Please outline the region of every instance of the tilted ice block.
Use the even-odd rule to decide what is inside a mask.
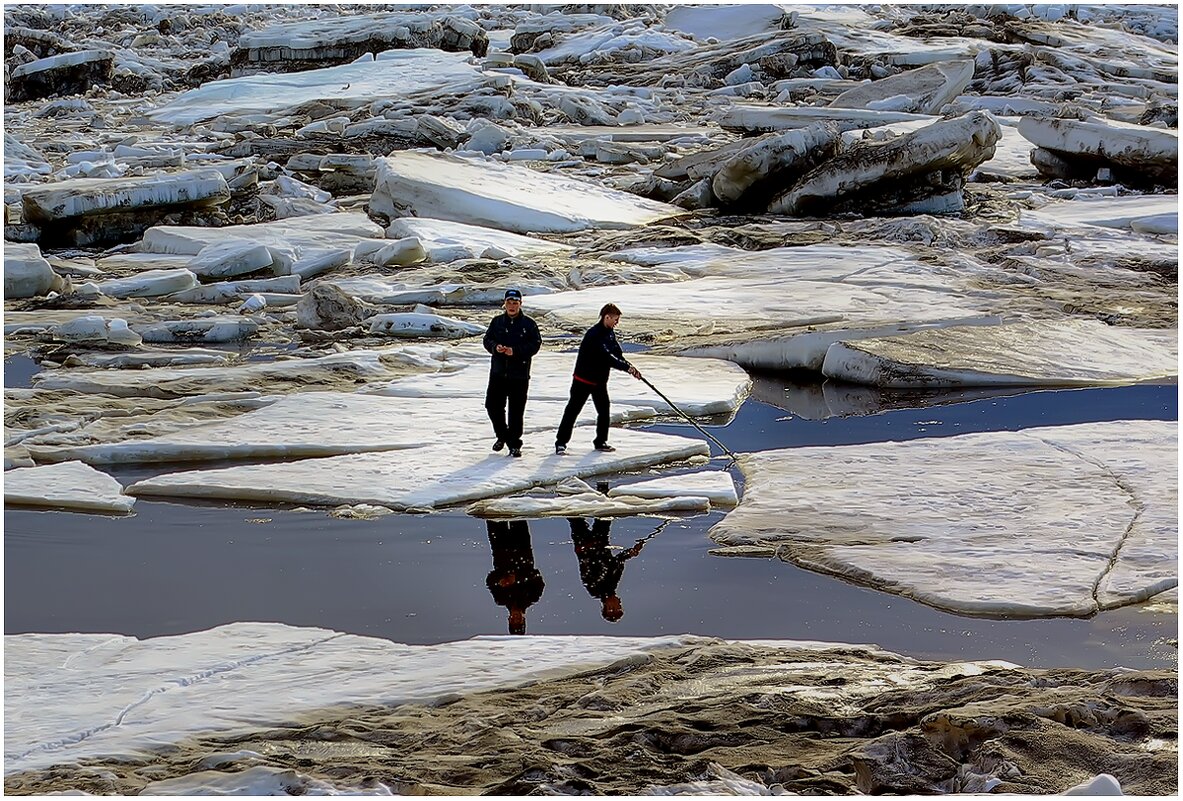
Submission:
[[[973,60],[967,59],[932,64],[863,84],[842,93],[829,104],[831,108],[873,108],[873,103],[902,94],[909,100],[908,105],[894,110],[923,114],[939,114],[942,107],[953,100],[973,79],[975,66]]]
[[[5,241],[4,246],[4,298],[26,298],[46,294],[60,281],[47,260],[42,257],[39,247],[35,244],[28,244]]]
[[[1093,320],[1064,320],[938,328],[903,335],[836,342],[828,348],[822,370],[825,376],[846,382],[884,387],[901,388],[981,386],[1054,386],[1115,384],[1178,375],[1177,334],[1172,331],[1115,327]]]
[[[712,540],[725,545],[754,545],[776,548],[781,559],[960,614],[1015,617],[1088,616],[1103,608],[1139,602],[1178,584],[1177,423],[1156,421],[1117,421],[847,446],[796,448],[740,456],[746,484],[742,503],[711,531]]]
[[[187,269],[170,269],[168,270],[148,270],[131,277],[104,281],[98,284],[99,290],[106,295],[119,298],[134,297],[149,297],[173,294],[196,287],[198,283],[196,276]]]
[[[684,214],[683,210],[583,180],[513,165],[473,161],[448,155],[403,150],[378,161],[376,188],[369,205],[373,211],[393,217],[409,216],[439,218],[517,232],[566,232],[602,228],[631,228],[659,219]]]
[[[204,169],[180,173],[141,177],[94,179],[86,178],[65,180],[29,190],[22,197],[24,220],[44,225],[81,216],[155,208],[211,206],[225,202],[231,196],[226,181],[217,170]]]
[[[16,469],[4,472],[4,498],[7,505],[46,507],[73,511],[115,514],[128,514],[136,500],[123,494],[121,484],[113,478],[81,462],[73,461],[58,464]]]
[[[1165,180],[1178,175],[1178,132],[1100,119],[1084,120],[1034,117],[1028,116],[1019,121],[1019,132],[1036,146],[1055,151],[1100,159],[1143,172]]]

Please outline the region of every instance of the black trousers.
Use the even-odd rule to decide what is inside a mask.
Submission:
[[[570,441],[574,425],[589,396],[592,398],[597,413],[596,436],[593,444],[597,447],[606,443],[608,438],[610,407],[610,401],[606,383],[592,385],[577,380],[573,380],[567,405],[557,434],[556,445],[565,445]]]
[[[504,441],[511,448],[520,448],[522,444],[522,435],[524,424],[524,410],[526,405],[529,382],[528,378],[513,378],[502,375],[490,375],[486,396],[485,407],[493,426],[496,437]]]

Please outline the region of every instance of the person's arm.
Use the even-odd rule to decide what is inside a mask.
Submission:
[[[495,334],[495,329],[497,325],[498,318],[494,318],[491,322],[483,338],[483,347],[491,354],[497,352],[498,343]]]
[[[536,323],[530,318],[527,328],[523,333],[523,337],[519,349],[515,350],[515,355],[524,358],[531,358],[538,353],[541,347],[542,341],[541,335]]]
[[[605,335],[601,341],[601,346],[607,358],[609,365],[616,369],[624,371],[630,371],[631,365],[623,358],[623,353],[618,343],[613,336],[609,336]]]

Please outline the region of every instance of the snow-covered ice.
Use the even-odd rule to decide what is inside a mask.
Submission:
[[[615,485],[608,492],[609,497],[628,496],[643,498],[673,498],[687,496],[695,496],[708,498],[713,506],[734,507],[739,501],[732,477],[729,473],[721,471],[704,471],[657,478],[632,483]]]
[[[551,498],[520,496],[482,500],[468,506],[467,513],[474,516],[487,518],[592,517],[598,518],[627,517],[642,515],[678,515],[709,512],[711,507],[710,499],[702,496],[686,495],[679,497],[649,498],[625,495],[607,497],[596,492],[574,495],[561,495]]]
[[[124,494],[120,483],[106,474],[78,461],[69,461],[58,464],[15,469],[4,472],[4,490],[5,504],[64,509],[80,512],[115,514],[128,514],[132,509],[135,499]]]
[[[28,244],[6,241],[4,245],[4,298],[25,298],[44,295],[60,282],[49,263],[42,255],[39,247],[35,244]]]

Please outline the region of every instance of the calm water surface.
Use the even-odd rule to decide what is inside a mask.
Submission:
[[[493,563],[485,522],[456,513],[341,521],[316,512],[140,501],[132,518],[116,518],[14,509],[5,510],[5,632],[115,632],[143,637],[196,631],[234,621],[271,621],[332,629],[412,643],[432,643],[507,632],[507,615],[485,584]],[[1003,659],[1033,666],[1177,666],[1177,617],[1130,607],[1083,620],[1007,621],[961,617],[772,560],[711,557],[707,530],[722,516],[718,513],[666,524],[645,517],[614,521],[611,542],[626,547],[648,536],[639,555],[626,562],[618,590],[625,616],[610,624],[583,585],[567,520],[548,519],[529,522],[533,558],[545,586],[526,614],[528,633],[651,635],[687,632],[731,638],[799,639],[868,642],[917,657]],[[855,416],[811,420],[828,401],[838,412],[869,401],[859,390],[834,389],[827,402],[817,387],[803,389],[769,377],[732,422],[711,431],[734,451],[826,444],[845,444],[1114,419],[1177,419],[1177,386],[1160,384],[977,397],[969,395],[874,399],[880,408],[923,405]],[[697,436],[689,426],[665,424],[653,429]],[[119,470],[117,478],[127,482],[156,471]]]

